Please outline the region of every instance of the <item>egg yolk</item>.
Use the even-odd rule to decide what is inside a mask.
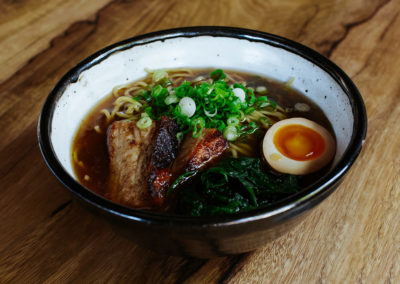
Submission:
[[[279,128],[276,132],[274,136],[273,141],[278,151],[287,157],[294,160],[301,161],[311,160],[318,157],[324,153],[326,145],[324,138],[316,131],[308,127],[301,125],[287,125]]]

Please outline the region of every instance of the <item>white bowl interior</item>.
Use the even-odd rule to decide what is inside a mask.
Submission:
[[[353,119],[352,109],[348,98],[344,91],[330,75],[322,69],[302,57],[282,49],[267,44],[241,39],[222,37],[200,36],[190,38],[180,37],[136,46],[113,54],[102,61],[81,73],[77,82],[69,84],[57,102],[54,112],[51,131],[51,142],[57,157],[67,172],[74,178],[71,160],[71,147],[74,136],[82,120],[93,107],[102,99],[110,93],[113,87],[142,78],[146,75],[145,68],[151,69],[188,67],[197,68],[220,68],[247,72],[257,74],[281,81],[286,81],[293,77],[294,81],[292,86],[304,94],[317,104],[323,110],[333,127],[337,142],[337,149],[333,165],[337,163],[345,151],[352,135]]]

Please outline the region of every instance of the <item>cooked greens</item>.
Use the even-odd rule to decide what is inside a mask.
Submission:
[[[284,198],[298,191],[299,189],[297,177],[292,175],[277,175],[271,172],[266,172],[261,169],[261,161],[257,158],[252,158],[243,157],[239,158],[229,158],[222,161],[216,166],[209,169],[199,174],[195,182],[185,183],[183,187],[175,190],[180,190],[177,207],[180,213],[195,216],[205,216],[226,214],[244,211],[267,205]]]

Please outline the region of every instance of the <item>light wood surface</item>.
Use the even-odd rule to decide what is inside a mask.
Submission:
[[[43,1],[2,0],[0,7],[0,283],[86,283],[300,283],[400,283],[400,37],[400,1],[374,0],[330,0],[326,1],[306,0],[291,1],[193,0],[84,1],[60,0]],[[305,221],[291,232],[251,253],[208,260],[189,259],[159,255],[137,246],[113,232],[109,227],[71,201],[71,197],[46,167],[37,144],[36,129],[38,114],[48,93],[63,74],[78,62],[100,48],[123,39],[148,32],[168,28],[195,25],[220,25],[250,28],[277,34],[300,42],[317,50],[338,64],[356,83],[365,101],[368,115],[368,134],[362,153],[337,191],[313,211]]]

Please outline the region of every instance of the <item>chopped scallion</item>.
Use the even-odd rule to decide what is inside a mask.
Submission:
[[[152,119],[150,117],[146,116],[143,117],[137,121],[137,124],[136,124],[139,129],[145,129],[152,125]]]
[[[168,77],[168,73],[164,70],[156,70],[155,72],[154,70],[153,76],[153,78],[152,76],[154,82],[158,83],[162,80]]]
[[[150,126],[153,120],[158,120],[164,115],[176,120],[180,128],[178,140],[180,141],[186,133],[192,132],[192,137],[199,137],[204,128],[215,128],[222,132],[226,140],[233,141],[251,133],[260,127],[265,128],[269,127],[270,123],[267,119],[259,119],[261,111],[276,111],[277,104],[264,96],[258,96],[266,91],[264,86],[257,87],[255,91],[252,87],[246,87],[246,83],[238,83],[230,84],[225,81],[226,75],[221,69],[216,69],[209,74],[209,79],[197,77],[202,82],[192,83],[184,80],[179,86],[173,87],[168,77],[168,73],[164,70],[152,71],[153,82],[147,85],[132,98],[135,102],[135,112],[142,113],[137,125],[142,129]]]
[[[235,126],[239,125],[240,121],[239,120],[236,116],[230,116],[232,117],[228,117],[227,121],[227,125],[230,126]]]
[[[233,141],[237,139],[238,137],[238,135],[236,127],[232,126],[227,126],[224,131],[223,134],[224,138],[228,140],[229,141]]]
[[[164,101],[166,105],[168,105],[179,102],[179,98],[175,95],[173,94],[171,94],[167,96]]]

